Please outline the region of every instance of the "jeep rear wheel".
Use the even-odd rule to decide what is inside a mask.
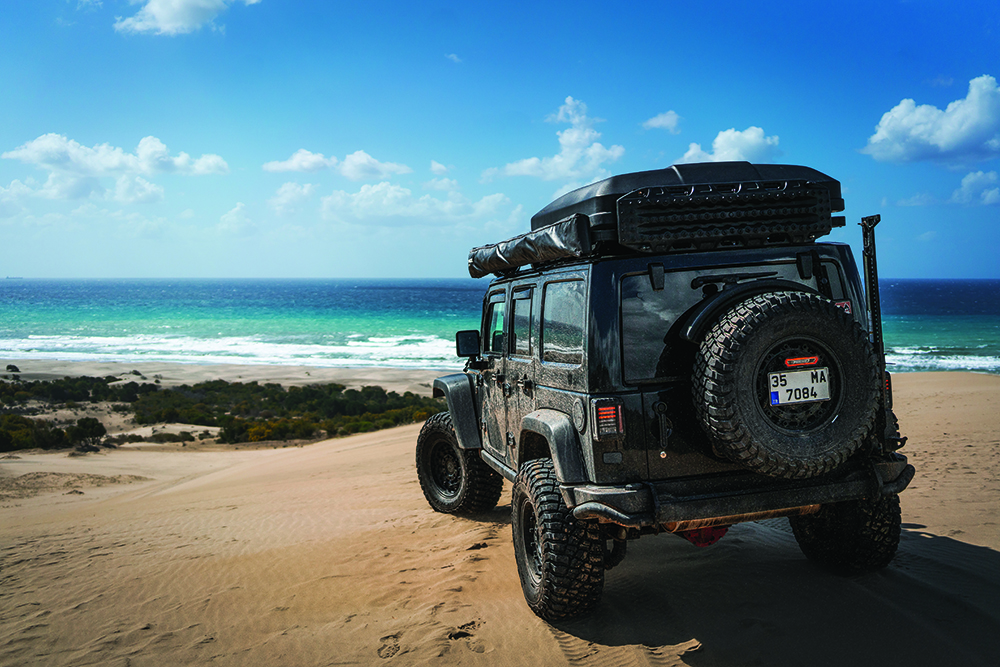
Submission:
[[[878,400],[877,366],[871,344],[858,324],[830,301],[817,295],[801,292],[774,292],[751,297],[724,314],[707,333],[697,353],[693,382],[695,409],[717,453],[751,470],[771,476],[794,479],[813,477],[833,470],[859,448],[874,422]]]
[[[893,558],[899,545],[901,526],[901,512],[897,493],[822,506],[819,513],[788,518],[794,535],[804,555],[811,560],[833,568],[851,572],[867,572],[885,568]]]
[[[463,450],[459,447],[449,412],[435,414],[426,421],[417,439],[416,462],[419,483],[426,499],[433,509],[439,512],[453,514],[467,514],[488,511],[495,506],[502,492],[503,478],[487,466],[479,456],[478,450]]]
[[[604,585],[603,542],[599,525],[596,521],[581,521],[572,516],[561,496],[551,460],[537,459],[524,464],[515,482],[512,497],[512,522],[515,556],[523,592],[529,607],[541,618],[552,621],[586,613],[598,605]]]

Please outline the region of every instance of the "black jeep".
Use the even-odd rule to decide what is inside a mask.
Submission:
[[[436,379],[433,393],[447,398],[448,410],[427,420],[415,447],[418,478],[427,500],[436,511],[459,514],[482,512],[496,506],[505,478],[512,482],[513,541],[523,592],[532,611],[551,620],[586,612],[600,602],[605,571],[621,562],[629,540],[664,531],[701,545],[713,544],[735,523],[787,516],[804,555],[834,569],[857,572],[885,567],[897,551],[901,522],[898,496],[915,472],[898,450],[904,443],[892,412],[890,379],[884,364],[874,238],[878,216],[863,219],[867,298],[849,245],[814,241],[844,223],[840,182],[808,167],[734,162],[686,165],[612,177],[564,195],[532,217],[532,231],[500,243],[473,249],[468,260],[472,277],[496,274],[484,296],[481,329],[457,333],[457,355],[469,358],[464,372]]]

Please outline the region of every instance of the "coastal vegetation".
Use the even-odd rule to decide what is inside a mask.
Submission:
[[[365,432],[422,421],[442,409],[441,401],[407,392],[401,395],[376,386],[351,389],[339,384],[283,387],[272,383],[212,381],[166,388],[148,382],[124,381],[110,375],[104,378],[80,377],[49,381],[24,381],[12,378],[0,383],[0,452],[37,447],[48,449],[73,446],[85,448],[125,441],[121,438],[105,438],[106,430],[99,420],[90,416],[78,419],[75,424],[61,424],[35,416],[61,408],[73,409],[96,403],[110,403],[115,411],[131,414],[137,426],[165,423],[176,423],[218,428],[218,441],[225,443],[256,442],[278,440],[306,440]]]

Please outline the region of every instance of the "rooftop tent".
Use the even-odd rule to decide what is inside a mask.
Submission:
[[[617,175],[577,189],[560,197],[534,215],[531,220],[531,229],[535,230],[564,218],[573,213],[581,213],[591,218],[594,225],[600,225],[606,216],[615,216],[617,202],[622,196],[644,188],[705,185],[732,185],[805,181],[828,189],[834,211],[843,211],[840,182],[812,168],[802,166],[765,164],[755,165],[748,162],[714,162],[676,165],[663,169]]]
[[[616,254],[678,251],[809,242],[844,224],[843,217],[831,215],[844,209],[839,181],[811,168],[792,165],[755,165],[744,161],[676,165],[669,168],[614,176],[567,193],[541,210],[531,220],[532,231],[499,243],[472,249],[468,265],[472,277],[505,273],[527,265],[583,257],[604,248],[613,248]]]

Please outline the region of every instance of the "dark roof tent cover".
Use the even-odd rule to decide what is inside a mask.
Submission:
[[[611,241],[631,252],[664,252],[811,241],[844,224],[843,218],[830,214],[845,209],[839,181],[811,168],[792,165],[753,164],[746,162],[678,164],[669,168],[614,176],[562,195],[531,218],[532,231],[502,242],[472,249],[469,256],[469,274],[478,278],[492,273],[503,274],[529,264],[538,264],[590,255],[599,241]]]

